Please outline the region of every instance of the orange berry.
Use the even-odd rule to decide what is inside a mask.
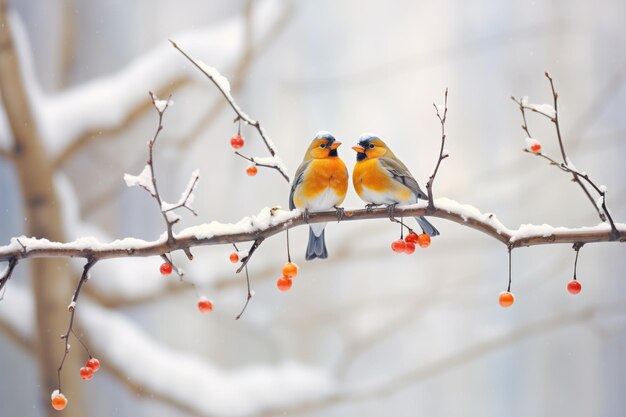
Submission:
[[[200,297],[197,304],[198,309],[201,313],[205,314],[210,313],[213,309],[213,303],[205,297]]]
[[[406,246],[404,252],[405,254],[409,255],[414,253],[415,249],[415,243],[411,242],[406,242]]]
[[[568,292],[573,295],[580,293],[581,289],[582,289],[581,284],[575,279],[568,282],[567,287]]]
[[[51,398],[51,404],[54,409],[60,411],[64,409],[67,405],[68,402],[65,396],[57,390],[55,390],[52,395]]]
[[[299,267],[295,263],[289,262],[287,262],[283,267],[282,272],[284,277],[289,278],[293,278],[297,276]]]
[[[513,294],[508,291],[504,291],[499,294],[499,305],[505,308],[510,307],[514,302],[515,298]]]
[[[240,134],[237,134],[232,137],[231,136],[230,142],[231,146],[236,149],[239,149],[243,147],[245,142],[244,139]]]
[[[534,143],[530,146],[530,150],[534,153],[537,154],[541,152],[541,144],[537,142],[538,143]]]
[[[411,243],[415,244],[418,243],[418,236],[415,232],[411,231],[405,238],[405,242],[407,243]]]
[[[171,274],[173,269],[171,264],[167,262],[165,262],[160,266],[160,270],[161,274],[166,275],[167,275]]]
[[[98,371],[100,367],[100,363],[99,360],[93,357],[90,357],[85,366],[92,369],[94,373]]]
[[[282,277],[277,280],[277,286],[280,291],[288,291],[291,287],[292,286],[292,282],[291,278],[286,277]]]
[[[94,373],[94,371],[92,368],[85,366],[86,367],[81,367],[79,371],[80,375],[80,377],[84,380],[89,380],[93,377]]]
[[[428,248],[431,242],[431,239],[429,235],[425,233],[423,233],[418,236],[418,240],[417,242],[420,247],[424,248]]]
[[[239,260],[239,256],[237,252],[232,252],[229,257],[231,263],[237,263]]]
[[[406,243],[403,239],[399,239],[394,241],[391,243],[391,248],[394,252],[398,253],[402,253],[405,251],[406,247]]]
[[[246,174],[249,176],[254,176],[257,174],[258,170],[256,166],[252,165],[250,166],[248,166],[246,170]]]

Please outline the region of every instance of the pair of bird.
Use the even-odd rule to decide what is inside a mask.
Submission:
[[[388,146],[377,136],[370,134],[362,134],[357,145],[351,148],[356,151],[356,164],[353,171],[353,185],[360,198],[368,203],[367,207],[383,204],[389,206],[415,203],[420,199],[427,199],[427,195],[422,190],[405,165],[396,157]],[[295,208],[303,209],[306,213],[333,209],[342,210],[338,207],[344,200],[348,186],[348,172],[345,164],[338,156],[338,147],[342,144],[329,133],[322,131],[316,135],[306,152],[303,161],[297,171],[291,187],[289,206],[291,210]],[[306,252],[306,260],[328,257],[324,236],[325,223],[310,224],[308,245]],[[423,217],[416,217],[417,222],[425,233],[431,236],[439,236],[439,231]]]

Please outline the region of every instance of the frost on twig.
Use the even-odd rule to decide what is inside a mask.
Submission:
[[[163,100],[159,99],[154,93],[150,92],[150,97],[159,117],[157,130],[152,138],[147,144],[149,157],[146,165],[140,174],[136,176],[127,174],[124,175],[124,179],[128,187],[138,186],[146,190],[157,202],[161,213],[166,224],[168,240],[170,244],[174,241],[172,226],[180,220],[180,216],[172,211],[181,208],[185,208],[195,215],[197,214],[190,205],[193,203],[194,197],[193,192],[199,180],[199,171],[195,170],[192,174],[187,186],[178,202],[174,204],[168,203],[163,200],[159,192],[154,167],[154,162],[153,151],[160,132],[163,128],[163,116],[165,112],[173,103],[171,99]]]
[[[525,151],[547,160],[553,165],[557,166],[561,170],[572,174],[572,180],[578,184],[589,200],[603,222],[608,220],[611,228],[611,240],[616,240],[620,238],[620,234],[614,222],[606,205],[606,187],[598,186],[591,180],[587,173],[578,171],[567,155],[565,149],[560,127],[558,115],[558,94],[555,89],[552,77],[546,71],[545,75],[550,84],[553,100],[553,105],[545,104],[528,104],[528,97],[524,96],[519,100],[512,96],[512,100],[517,103],[520,110],[523,122],[521,127],[527,135]],[[530,133],[526,117],[526,109],[540,114],[550,119],[555,124],[556,134],[563,161],[562,163],[557,162],[555,159],[545,154],[542,150],[540,142],[533,137]],[[594,198],[584,183],[588,184],[600,197]]]
[[[177,45],[174,41],[170,40],[171,44],[175,48],[196,67],[214,83],[232,108],[236,115],[235,122],[243,122],[255,128],[265,145],[272,158],[263,162],[254,162],[261,158],[255,157],[247,157],[237,152],[236,154],[260,166],[268,167],[277,170],[285,180],[289,183],[291,182],[287,169],[283,162],[278,158],[277,153],[276,146],[262,127],[259,121],[253,119],[243,111],[235,101],[230,92],[230,84],[227,78],[220,74],[217,69],[191,57]]]

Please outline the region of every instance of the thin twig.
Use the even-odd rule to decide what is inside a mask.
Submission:
[[[245,303],[242,309],[235,319],[238,320],[241,318],[247,307],[252,297],[253,297],[250,285],[250,281],[248,267],[246,263],[245,267],[245,271],[247,288],[247,295]]]
[[[428,208],[434,210],[433,188],[433,184],[437,173],[441,163],[443,159],[447,158],[449,155],[445,153],[445,139],[446,141],[445,126],[448,109],[447,105],[448,101],[448,89],[446,88],[444,95],[444,110],[442,115],[437,105],[433,103],[436,113],[436,115],[440,122],[441,126],[441,143],[440,150],[437,163],[433,172],[428,181],[426,185],[428,197]]]
[[[214,75],[207,72],[205,65],[193,59],[174,42],[175,41],[170,40],[171,45],[176,49],[186,58],[208,78],[209,78],[225,98],[236,115],[235,122],[243,121],[247,124],[254,127],[263,141],[271,156],[276,158],[276,151],[273,144],[270,140],[261,126],[259,121],[252,119],[240,109],[229,92],[225,90],[223,85],[219,81],[215,79]],[[289,184],[291,182],[288,173],[279,167],[276,167],[278,171]]]
[[[582,248],[584,244],[579,242],[575,242],[577,243],[574,243],[573,248],[575,250],[576,254],[575,258],[574,269],[573,280],[577,280],[577,266],[579,255],[580,249]]]
[[[2,295],[0,295],[0,302],[4,297],[4,293],[3,289],[5,289],[5,286],[8,281],[11,277],[12,273],[18,262],[18,258],[16,257],[11,257],[8,261],[8,266],[4,272],[2,276],[0,276],[0,291],[2,291]]]
[[[240,273],[246,267],[252,256],[256,250],[261,244],[265,238],[264,237],[260,237],[256,239],[255,239],[253,244],[249,250],[247,255],[241,260],[242,265],[236,270],[236,273]]]
[[[68,328],[65,334],[60,337],[65,340],[65,347],[63,356],[57,371],[58,390],[62,393],[61,384],[61,372],[70,349],[69,338],[70,334],[74,334],[78,338],[74,332],[73,328],[76,310],[76,303],[83,285],[88,279],[89,270],[94,266],[97,261],[95,257],[90,257],[85,265],[80,279],[76,289],[73,295],[72,300],[68,308],[70,313],[70,318]],[[85,348],[89,352],[84,343],[81,340],[80,342]]]

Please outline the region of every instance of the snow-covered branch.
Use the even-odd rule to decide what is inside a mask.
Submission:
[[[101,242],[94,238],[87,237],[65,243],[33,238],[21,237],[12,239],[10,244],[0,247],[0,261],[38,257],[93,257],[98,260],[112,258],[153,256],[177,250],[183,250],[198,246],[228,244],[242,242],[249,242],[270,237],[286,230],[308,224],[300,210],[286,211],[275,208],[264,208],[257,215],[244,218],[234,224],[214,222],[189,227],[173,235],[174,240],[168,243],[167,234],[152,242],[134,238],[127,238],[110,242]],[[504,244],[513,248],[546,244],[607,242],[612,241],[626,242],[626,224],[617,222],[618,238],[612,239],[610,225],[605,223],[594,226],[576,228],[556,227],[548,225],[522,225],[516,229],[507,228],[491,213],[483,213],[473,206],[462,204],[446,198],[435,199],[435,210],[429,210],[426,203],[397,207],[394,213],[398,217],[432,216],[445,219],[489,235]],[[385,207],[370,210],[364,209],[346,210],[341,222],[371,219],[389,219],[389,212]],[[309,213],[308,223],[320,223],[337,221],[336,211]]]

